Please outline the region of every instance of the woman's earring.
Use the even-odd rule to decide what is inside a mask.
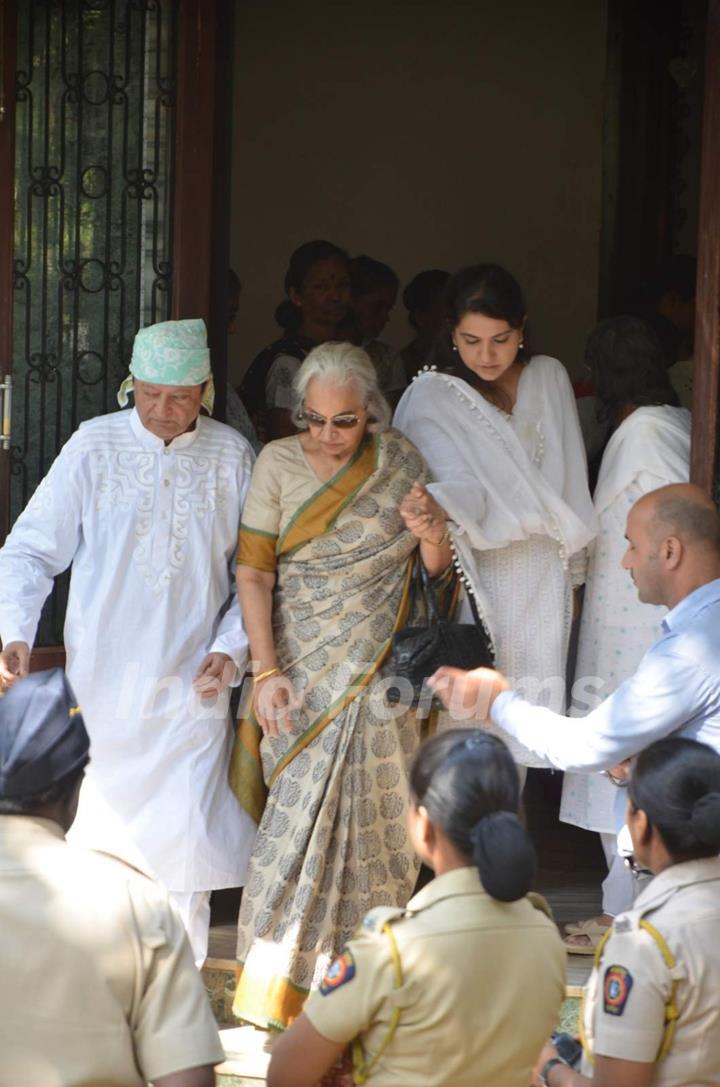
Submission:
[[[457,352],[458,349],[456,344],[453,343],[452,347],[452,351]]]
[[[519,345],[519,349],[522,349],[524,346],[524,341],[520,341]]]

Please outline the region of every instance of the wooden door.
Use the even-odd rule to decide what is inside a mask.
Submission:
[[[720,0],[709,0],[708,7],[706,45],[706,62],[698,251],[698,274],[695,333],[695,377],[693,395],[692,479],[714,497],[716,504],[720,505],[720,420],[718,410],[720,395],[720,63]]]

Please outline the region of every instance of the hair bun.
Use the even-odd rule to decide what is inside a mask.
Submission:
[[[525,896],[531,887],[535,875],[536,863],[535,851],[531,841],[516,813],[504,810],[490,812],[480,818],[469,834],[473,847],[473,858],[479,871],[481,881],[486,892],[496,900],[508,902],[515,901]]]
[[[693,832],[702,843],[720,849],[720,792],[711,792],[698,799],[693,808],[690,821]]]

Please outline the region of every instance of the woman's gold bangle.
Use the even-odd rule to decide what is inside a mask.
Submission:
[[[437,542],[427,539],[423,541],[435,547],[441,547],[449,541],[450,535],[449,531],[450,530],[446,529],[441,539]]]
[[[272,668],[253,677],[253,680],[255,684],[276,674],[280,674],[280,670],[277,666]]]

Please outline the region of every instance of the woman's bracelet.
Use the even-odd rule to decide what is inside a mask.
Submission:
[[[440,540],[436,542],[428,539],[425,539],[421,541],[429,544],[434,547],[438,547],[439,548],[443,546],[449,541],[450,537],[450,533],[447,528]]]
[[[253,679],[254,683],[256,684],[263,680],[280,673],[280,668],[276,666],[272,668],[259,674],[254,676]]]

